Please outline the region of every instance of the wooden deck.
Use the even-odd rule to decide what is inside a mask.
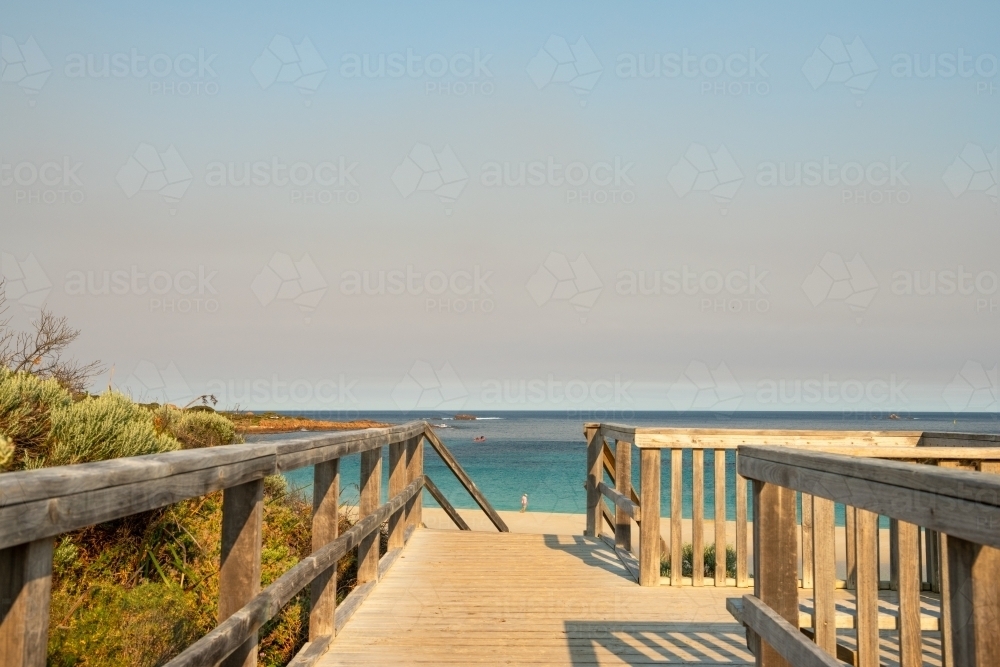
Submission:
[[[621,665],[686,664],[710,666],[754,664],[742,628],[726,610],[726,599],[743,595],[748,589],[704,587],[641,587],[604,541],[588,537],[451,531],[422,529],[415,531],[403,553],[335,639],[327,653],[316,664],[322,667],[357,665]],[[898,664],[895,627],[897,610],[892,593],[883,592],[880,607],[882,665]],[[838,591],[838,627],[853,627],[853,593]],[[924,631],[936,628],[939,612],[936,596],[924,595]],[[924,665],[940,665],[939,639],[927,633]],[[804,599],[801,608],[803,625],[808,625],[810,604]],[[854,649],[853,636],[842,631],[839,636],[844,645]]]
[[[725,598],[737,592],[732,588],[640,588],[612,551],[599,539],[571,536],[482,533],[417,529],[397,562],[345,626],[318,665],[329,667],[345,665],[473,664],[548,665],[627,665],[685,663],[707,666],[752,664],[752,655],[746,650],[744,630],[725,609]]]

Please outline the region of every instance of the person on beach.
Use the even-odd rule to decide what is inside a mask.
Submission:
[[[521,500],[521,508],[520,512],[522,513],[526,512],[526,511],[528,504],[528,497],[526,493],[522,495]]]

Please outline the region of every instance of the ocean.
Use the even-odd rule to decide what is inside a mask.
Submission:
[[[916,430],[1000,434],[1000,413],[909,413],[891,419],[888,414],[811,412],[764,412],[712,413],[642,412],[611,414],[572,412],[476,412],[477,421],[455,421],[451,412],[353,412],[349,414],[318,411],[283,412],[318,419],[369,419],[396,424],[422,418],[436,427],[436,432],[497,510],[519,510],[521,494],[529,494],[529,512],[585,513],[586,450],[582,430],[584,422],[602,421],[638,426],[665,426],[703,428],[875,430]],[[425,449],[425,471],[457,509],[478,507],[428,445]],[[342,501],[356,505],[358,495],[359,455],[343,458],[341,465]],[[714,517],[714,452],[705,452],[705,517]],[[727,458],[727,519],[735,520],[735,459],[732,452]],[[661,516],[670,517],[670,459],[665,455],[662,466]],[[692,510],[690,451],[684,454],[683,517],[690,518]],[[311,495],[312,468],[305,468],[287,473],[290,487]],[[633,454],[633,484],[639,489],[638,456]],[[252,437],[253,441],[294,437],[302,433]],[[424,506],[437,506],[429,494],[424,494]],[[388,486],[386,466],[382,466],[386,475],[382,487],[384,496]],[[485,442],[472,442],[477,435],[486,437]]]

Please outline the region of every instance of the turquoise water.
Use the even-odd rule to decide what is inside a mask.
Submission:
[[[529,511],[572,513],[585,512],[586,449],[582,433],[583,422],[602,421],[641,426],[667,426],[686,427],[861,430],[922,430],[987,433],[1000,433],[1000,417],[996,413],[903,415],[900,420],[881,415],[850,413],[738,413],[725,415],[710,413],[636,413],[613,415],[541,412],[476,413],[483,418],[474,422],[451,421],[450,414],[375,412],[354,413],[298,412],[305,416],[333,419],[367,418],[396,424],[420,418],[439,426],[437,433],[493,505],[500,510],[519,510],[521,494],[529,494]],[[425,471],[457,508],[476,508],[474,502],[430,447],[425,447]],[[356,503],[360,456],[355,455],[341,460],[342,500]],[[714,517],[714,451],[705,451],[705,517]],[[726,464],[727,519],[735,520],[735,456],[729,451]],[[688,519],[692,514],[691,451],[687,451],[683,461],[683,516]],[[661,516],[670,517],[670,456],[663,456],[661,486]],[[292,471],[286,475],[292,487],[311,493],[312,468]],[[633,484],[639,489],[638,455],[633,453]],[[260,436],[254,439],[297,437],[300,433],[280,436]],[[423,494],[426,506],[437,506],[429,494]],[[486,442],[474,443],[475,436],[486,436]],[[383,496],[388,484],[383,481]]]

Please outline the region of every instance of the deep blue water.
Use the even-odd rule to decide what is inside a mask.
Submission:
[[[529,494],[529,511],[576,513],[585,512],[586,449],[581,428],[586,421],[603,421],[639,426],[798,429],[876,430],[921,430],[981,433],[1000,433],[1000,417],[997,413],[957,414],[931,413],[900,415],[900,419],[888,419],[888,415],[863,413],[706,413],[642,412],[623,414],[544,412],[476,412],[481,419],[474,422],[453,421],[447,413],[360,412],[351,414],[307,411],[293,414],[326,419],[371,419],[395,424],[422,418],[437,426],[439,436],[494,506],[501,510],[519,510],[521,493]],[[473,508],[477,506],[430,447],[425,447],[425,471],[458,508]],[[341,460],[342,500],[354,504],[358,496],[359,455]],[[714,452],[705,452],[705,517],[714,517]],[[731,451],[727,459],[727,519],[735,520],[735,457]],[[670,516],[670,456],[665,456],[662,464],[661,515]],[[691,452],[684,453],[683,516],[691,517]],[[312,468],[293,471],[286,475],[292,487],[311,493]],[[633,484],[639,489],[638,455],[633,453]],[[299,436],[291,434],[279,436],[257,436],[253,440]],[[426,506],[437,506],[427,493],[424,499]],[[486,436],[486,442],[474,443],[473,437]],[[387,486],[387,477],[382,486],[384,495]]]

